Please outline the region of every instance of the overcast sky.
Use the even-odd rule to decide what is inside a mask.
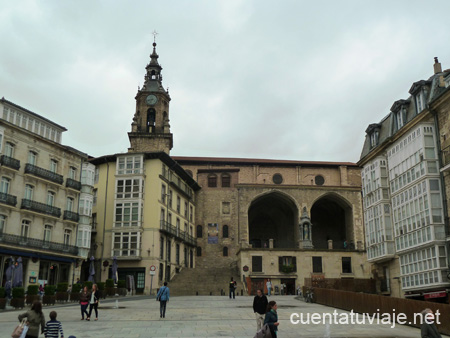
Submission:
[[[427,78],[433,74],[433,57],[438,56],[443,68],[450,68],[449,19],[450,1],[263,1],[211,0],[193,1],[17,1],[0,0],[0,95],[69,129],[63,135],[63,143],[95,156],[125,152],[129,145],[128,137],[134,112],[137,87],[142,84],[153,41],[152,30],[157,30],[157,50],[163,70],[163,86],[168,86],[172,100],[170,106],[170,122],[175,144],[170,155],[261,158],[356,162],[359,158],[368,124],[381,121],[395,100],[409,97],[408,90],[413,82]]]

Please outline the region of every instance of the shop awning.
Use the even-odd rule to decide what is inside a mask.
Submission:
[[[16,256],[36,258],[47,260],[51,260],[55,261],[71,263],[75,262],[74,258],[63,257],[59,256],[47,255],[34,252],[21,251],[17,250],[13,250],[4,248],[0,248],[0,254],[4,254]]]

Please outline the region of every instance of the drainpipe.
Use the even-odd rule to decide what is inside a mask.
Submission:
[[[237,190],[238,194],[238,200],[237,198],[238,206],[238,221],[237,219],[238,227],[238,241],[239,247],[240,249],[241,239],[240,222],[240,189],[238,186]]]

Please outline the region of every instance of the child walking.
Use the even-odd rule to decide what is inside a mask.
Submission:
[[[45,326],[44,331],[45,338],[59,338],[59,333],[61,334],[60,338],[64,338],[63,330],[62,327],[61,322],[56,320],[57,316],[57,315],[56,311],[51,311],[50,314],[50,321],[47,322]]]

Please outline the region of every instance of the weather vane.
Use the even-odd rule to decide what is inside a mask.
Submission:
[[[159,33],[155,30],[151,33],[154,37],[154,44],[156,41],[156,37]]]

